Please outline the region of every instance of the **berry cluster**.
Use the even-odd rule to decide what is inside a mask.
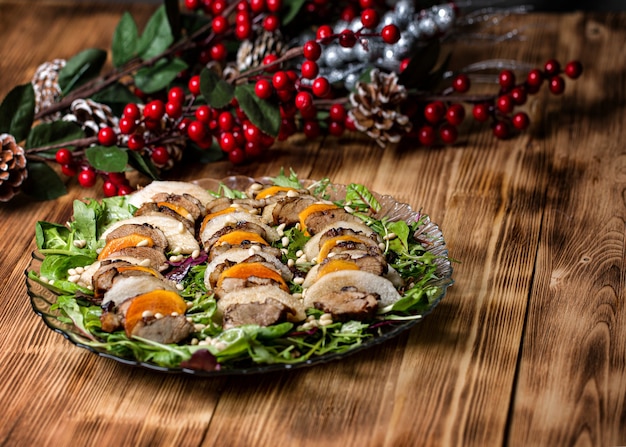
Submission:
[[[490,122],[494,136],[499,139],[509,138],[513,133],[526,130],[530,123],[529,115],[523,111],[515,111],[516,107],[523,106],[527,101],[529,95],[536,94],[546,80],[549,91],[555,95],[563,94],[565,87],[564,75],[572,79],[577,79],[582,73],[582,64],[578,61],[570,61],[563,69],[558,61],[551,59],[545,63],[543,70],[539,69],[529,70],[523,82],[518,82],[514,71],[507,69],[500,71],[498,78],[499,92],[476,100],[470,96],[463,97],[470,89],[471,84],[470,77],[465,73],[458,74],[452,79],[450,99],[445,101],[438,100],[426,103],[423,109],[423,124],[417,128],[417,137],[422,145],[431,146],[437,142],[437,137],[444,144],[453,144],[458,138],[458,127],[465,119],[465,107],[458,101],[464,101],[470,105],[472,117],[478,122]]]

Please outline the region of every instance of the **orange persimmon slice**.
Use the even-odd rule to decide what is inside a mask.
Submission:
[[[201,224],[200,229],[200,235],[203,232],[208,222],[212,219],[221,215],[243,210],[240,208],[236,208],[231,206],[219,211],[218,211],[205,215]]]
[[[98,260],[105,259],[112,254],[124,248],[140,246],[154,247],[154,242],[152,238],[148,236],[135,233],[131,234],[118,238],[113,239],[107,242],[101,251],[98,256]]]
[[[157,271],[152,268],[138,265],[129,265],[127,266],[123,266],[117,267],[117,272],[122,273],[128,271],[142,271],[150,274],[158,278],[160,275]]]
[[[289,187],[275,186],[271,186],[269,187],[264,189],[260,191],[256,194],[255,199],[261,199],[269,197],[275,195],[280,192],[283,192],[296,191],[296,189]]]
[[[321,247],[317,258],[317,262],[320,263],[325,259],[333,248],[338,244],[342,242],[349,242],[364,243],[364,241],[355,236],[345,235],[330,238],[323,243]]]
[[[133,330],[137,323],[143,319],[144,312],[148,311],[153,315],[159,314],[166,316],[176,313],[180,315],[184,314],[187,308],[186,304],[182,297],[175,292],[167,290],[154,290],[134,297],[128,307],[125,317],[124,326],[127,336],[131,337]]]
[[[327,274],[338,271],[349,270],[359,270],[358,265],[353,261],[337,259],[334,259],[320,266],[318,271],[317,278],[318,279]]]
[[[308,236],[309,234],[306,228],[306,219],[312,214],[318,212],[325,211],[333,209],[338,209],[338,206],[333,204],[321,203],[315,203],[302,210],[298,215],[300,223],[300,229]]]
[[[218,246],[222,244],[227,243],[231,245],[239,245],[246,241],[257,243],[263,245],[269,245],[266,240],[262,238],[259,234],[252,232],[241,230],[236,230],[225,234],[218,238],[219,239],[215,242],[215,246]]]
[[[255,262],[251,262],[247,263],[242,263],[236,264],[231,267],[226,269],[219,277],[215,287],[220,288],[225,278],[237,278],[246,279],[252,277],[271,279],[279,284],[280,288],[288,292],[289,288],[280,273],[261,263]]]
[[[157,202],[157,206],[160,207],[164,207],[168,208],[172,210],[181,216],[193,222],[193,218],[191,214],[187,209],[183,207],[169,202],[163,202],[165,201],[161,202]]]

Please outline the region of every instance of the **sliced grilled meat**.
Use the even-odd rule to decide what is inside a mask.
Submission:
[[[263,214],[264,220],[272,225],[276,225],[285,224],[287,227],[293,225],[299,222],[298,214],[310,205],[319,200],[311,195],[294,196],[284,195],[270,205],[267,206]]]
[[[154,247],[164,250],[168,247],[168,242],[163,231],[147,223],[142,224],[125,224],[118,227],[109,233],[107,234],[106,241],[108,242],[115,239],[135,234],[145,235],[151,238],[154,244]]]
[[[305,220],[305,224],[308,231],[311,235],[317,234],[323,229],[334,222],[339,221],[357,222],[362,224],[362,220],[349,213],[342,208],[332,208],[334,209],[323,210],[311,213]]]
[[[225,328],[250,324],[262,326],[269,326],[286,320],[289,313],[289,308],[280,302],[268,297],[262,302],[238,303],[229,305],[224,311],[223,320],[223,324]]]
[[[163,204],[160,206],[167,206],[166,204],[172,205],[174,210],[188,219],[194,222],[206,213],[206,207],[195,197],[189,194],[176,194],[160,193],[153,196],[153,201],[158,204]],[[189,217],[185,215],[185,211],[189,213]]]
[[[168,315],[161,318],[145,318],[136,324],[132,331],[132,336],[140,337],[164,344],[176,343],[187,338],[192,334],[194,329],[193,324],[186,320],[184,315],[173,316]]]
[[[374,293],[362,292],[353,287],[346,287],[338,291],[334,291],[329,293],[324,296],[323,300],[313,301],[313,306],[317,309],[331,314],[334,320],[342,321],[357,320],[361,321],[373,318],[377,310],[378,304],[378,295]]]
[[[158,271],[161,272],[165,270],[169,267],[166,256],[161,249],[150,247],[128,247],[120,249],[120,250],[110,254],[107,258],[113,260],[124,260],[135,264],[148,265]]]
[[[164,206],[160,206],[154,202],[147,202],[140,207],[135,213],[135,217],[143,216],[141,217],[167,216],[175,219],[184,225],[185,229],[192,234],[195,234],[195,222],[183,216],[171,208]]]

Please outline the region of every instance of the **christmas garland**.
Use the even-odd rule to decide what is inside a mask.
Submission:
[[[126,173],[135,171],[155,180],[180,162],[206,163],[227,157],[234,165],[258,158],[273,145],[300,131],[310,139],[325,133],[337,137],[346,131],[363,132],[383,148],[407,136],[426,146],[454,143],[467,109],[475,121],[490,122],[496,138],[506,139],[528,128],[529,116],[518,108],[545,83],[553,94],[562,94],[566,77],[577,79],[583,71],[580,62],[572,61],[563,66],[553,59],[536,69],[515,61],[486,60],[453,73],[448,68],[449,57],[441,62],[440,45],[461,27],[525,10],[461,10],[453,3],[381,0],[185,0],[182,6],[175,0],[167,0],[151,17],[141,33],[131,15],[125,12],[113,33],[110,71],[103,70],[110,54],[101,49],[86,49],[68,60],[56,59],[40,65],[30,83],[14,87],[0,104],[0,201],[9,201],[21,192],[40,200],[53,199],[67,193],[63,176],[75,176],[82,187],[92,187],[101,177],[104,196],[123,195],[133,191]],[[469,95],[471,85],[488,70],[495,71],[494,93]]]

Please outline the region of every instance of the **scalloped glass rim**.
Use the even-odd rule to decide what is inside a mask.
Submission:
[[[61,334],[74,345],[88,350],[100,356],[125,364],[168,373],[180,373],[201,376],[244,375],[296,369],[337,360],[382,343],[410,329],[432,311],[444,297],[448,287],[453,284],[452,275],[453,270],[450,262],[447,258],[448,252],[443,236],[438,226],[427,218],[425,224],[416,232],[426,246],[426,250],[436,255],[437,273],[438,279],[428,284],[440,287],[440,293],[434,298],[428,310],[420,313],[419,318],[393,325],[390,330],[379,336],[375,336],[347,351],[340,353],[327,354],[309,359],[301,363],[291,364],[264,364],[243,368],[223,369],[215,371],[196,370],[185,368],[170,368],[114,355],[105,350],[87,345],[85,336],[74,327],[59,320],[59,313],[51,309],[59,296],[29,276],[30,271],[38,271],[44,256],[34,250],[31,261],[25,272],[27,289],[34,312],[41,317],[49,328]],[[420,214],[416,212],[407,204],[397,202],[392,196],[373,193],[382,205],[382,209],[374,217],[381,218],[385,216],[393,220],[403,220],[410,222],[419,220]],[[232,176],[222,179],[201,179],[194,182],[208,190],[217,191],[222,183],[232,189],[244,190],[254,182],[269,183],[269,178],[254,178],[242,176]],[[332,184],[328,191],[331,200],[345,197],[346,185]],[[315,183],[309,180],[301,180],[306,187]]]

